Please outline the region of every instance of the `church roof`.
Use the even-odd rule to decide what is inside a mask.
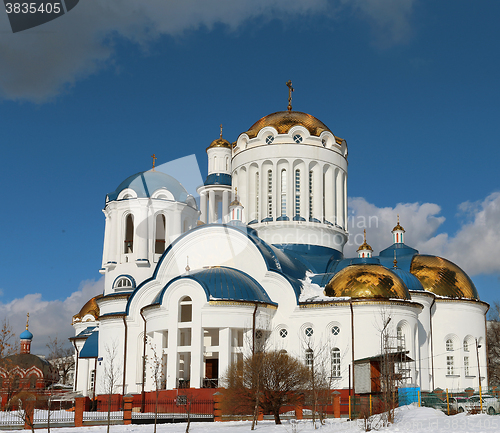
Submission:
[[[168,174],[158,171],[150,171],[140,172],[133,175],[124,180],[116,189],[115,191],[108,193],[107,198],[110,201],[116,200],[121,192],[128,188],[132,189],[136,193],[138,198],[147,198],[151,197],[153,193],[159,189],[167,189],[173,195],[175,200],[179,202],[185,202],[188,196],[187,192],[180,182]]]
[[[79,354],[79,358],[94,358],[98,357],[98,349],[99,331],[95,329],[86,340]]]
[[[322,122],[318,119],[311,115],[306,113],[295,111],[280,111],[268,115],[262,118],[252,125],[246,133],[250,138],[254,138],[262,128],[269,126],[275,128],[278,132],[278,134],[286,134],[294,126],[300,125],[306,128],[312,136],[320,136],[322,132],[326,131],[331,132],[329,128]],[[342,139],[335,137],[338,144],[342,142]]]
[[[190,279],[196,281],[204,288],[208,301],[213,300],[221,300],[244,301],[257,302],[275,305],[271,300],[265,290],[256,280],[246,273],[239,270],[220,266],[204,269],[196,270],[173,279],[167,285],[159,294],[153,303],[161,303],[164,293],[173,282],[182,279]]]

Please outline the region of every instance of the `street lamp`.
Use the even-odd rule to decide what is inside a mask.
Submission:
[[[482,347],[478,343],[478,341],[476,337],[476,344],[477,364],[478,368],[479,384],[479,389],[480,403],[481,413],[483,409],[482,397],[481,382],[480,368],[479,357],[479,353],[478,349]]]

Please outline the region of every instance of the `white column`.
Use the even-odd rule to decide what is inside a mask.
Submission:
[[[229,220],[228,216],[229,208],[229,195],[230,191],[226,190],[225,189],[222,193],[222,209],[221,222],[226,224]]]
[[[135,217],[134,221],[136,234],[134,249],[135,257],[137,259],[148,259],[148,208],[145,203],[141,203],[140,209],[134,217]]]
[[[201,326],[201,314],[199,314],[197,318],[193,317],[193,325],[191,329],[191,359],[190,382],[190,387],[195,388],[200,388],[202,379],[204,377],[203,366],[203,329]]]
[[[267,172],[264,167],[262,163],[259,167],[259,203],[258,222],[261,222],[267,215]]]
[[[207,197],[206,192],[202,192],[201,194],[200,192],[200,208],[201,212],[200,219],[202,222],[207,223]]]
[[[287,168],[287,189],[286,193],[287,205],[287,215],[291,221],[295,215],[294,212],[294,196],[295,198],[294,189],[294,176],[293,161],[289,160]]]
[[[175,322],[172,320],[168,321],[174,326],[169,327],[168,338],[167,361],[167,375],[166,379],[167,389],[175,389],[177,386],[178,362],[178,357],[177,353],[178,349],[178,330]]]
[[[224,374],[227,370],[231,363],[231,328],[219,328],[219,375]]]
[[[215,219],[215,208],[216,204],[215,193],[213,190],[210,190],[208,194],[209,200],[209,204],[208,202],[209,208],[209,214],[208,223],[212,223],[216,222]]]
[[[182,234],[182,214],[181,209],[179,209],[180,206],[176,204],[176,211],[174,214],[174,222],[173,220],[174,226],[174,233],[173,231],[174,236],[173,239],[175,239],[178,237]]]
[[[78,389],[75,391],[81,391],[83,396],[88,396],[89,382],[89,363],[88,359],[83,358],[78,360],[78,374],[77,383]]]
[[[325,219],[331,223],[334,223],[335,219],[335,205],[334,201],[335,199],[334,186],[333,167],[329,165],[325,175],[325,192],[324,190],[325,198]]]
[[[306,221],[309,221],[310,216],[309,211],[309,169],[307,161],[304,165],[306,167],[302,170],[301,181],[301,208],[304,209],[304,213]]]
[[[273,163],[272,170],[272,217],[275,222],[276,219],[279,215],[278,209],[279,203],[280,203],[278,193],[279,195],[279,186],[278,188],[279,182],[279,177],[277,165],[274,161]]]
[[[347,232],[348,228],[348,218],[347,211],[348,213],[347,204],[348,197],[347,194],[347,173],[345,173],[343,177],[343,195],[344,213],[345,229]]]
[[[313,187],[314,195],[313,199],[314,203],[313,206],[314,218],[315,218],[322,222],[324,213],[323,210],[323,177],[322,168],[318,165],[316,165],[313,174]]]
[[[338,170],[336,180],[336,193],[337,199],[336,214],[336,222],[340,227],[344,227],[344,214],[343,191],[343,174],[341,170]]]

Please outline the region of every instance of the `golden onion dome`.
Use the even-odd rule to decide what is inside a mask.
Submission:
[[[231,207],[234,206],[239,206],[243,207],[242,205],[237,198],[235,200],[231,202],[229,206]]]
[[[361,244],[357,251],[367,250],[372,251],[373,251],[372,247],[366,242],[366,230],[364,230],[364,240],[363,244]]]
[[[409,300],[410,296],[409,292],[402,280],[388,269],[381,265],[373,264],[357,264],[347,266],[335,275],[325,287],[325,295],[335,297],[350,297],[354,299],[365,298],[365,299],[382,298],[391,298]]]
[[[306,128],[312,136],[318,136],[325,131],[332,132],[325,124],[310,114],[296,111],[280,111],[268,115],[262,118],[252,125],[246,133],[250,138],[254,138],[262,128],[270,126],[276,129],[279,134],[286,134],[294,126],[300,125]],[[341,144],[343,140],[341,138],[335,137],[337,144]]]
[[[410,272],[418,278],[425,290],[440,296],[455,298],[479,299],[478,293],[473,283],[466,273],[459,267],[453,263],[441,257],[426,255],[415,255],[411,263]]]
[[[400,225],[399,218],[399,213],[397,216],[397,225],[393,228],[392,232],[397,231],[401,231],[405,232],[404,228]]]
[[[98,295],[98,296],[91,298],[81,309],[79,313],[73,316],[73,321],[78,320],[80,320],[88,314],[90,314],[97,320],[100,314],[100,310],[97,304],[96,300],[102,297],[102,295]]]
[[[206,150],[213,148],[220,147],[222,147],[230,149],[232,148],[231,143],[230,143],[222,137],[222,134],[221,137],[213,141],[212,142],[208,148]]]

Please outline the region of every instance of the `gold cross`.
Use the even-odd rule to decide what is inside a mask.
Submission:
[[[28,311],[27,315],[26,330],[28,330],[29,324],[29,313]]]
[[[155,162],[157,158],[154,153],[151,157],[153,158],[153,163],[152,168],[154,171],[155,167]]]
[[[223,136],[223,126],[221,123],[220,128],[220,138],[224,137]]]
[[[288,111],[291,111],[292,109],[292,93],[294,90],[294,88],[292,86],[292,81],[290,80],[285,84],[287,85],[289,89],[288,104]]]

